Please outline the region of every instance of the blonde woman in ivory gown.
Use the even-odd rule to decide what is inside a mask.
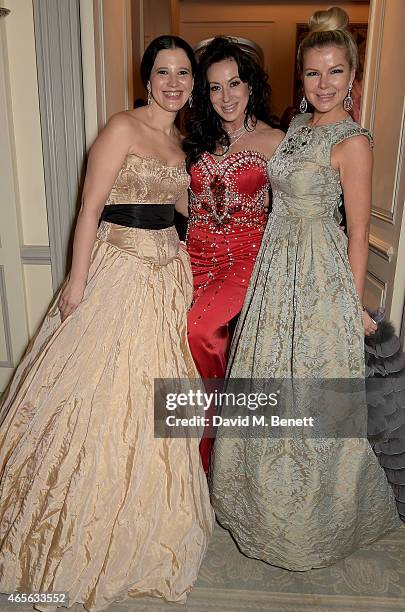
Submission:
[[[101,133],[91,151],[75,238],[71,273],[20,364],[4,400],[5,419],[0,430],[1,495],[0,500],[0,592],[68,592],[68,606],[80,601],[87,610],[103,610],[113,601],[146,595],[183,603],[196,578],[213,526],[213,516],[204,472],[201,465],[197,439],[154,439],[153,377],[193,378],[197,375],[186,339],[186,313],[192,297],[192,279],[188,255],[181,245],[173,225],[174,205],[189,185],[177,129],[173,125],[176,113],[187,101],[192,89],[194,57],[187,43],[175,37],[160,37],[151,43],[142,60],[142,76],[149,93],[149,106],[115,115]],[[97,223],[102,212],[102,221],[97,232]]]
[[[228,368],[229,378],[328,379],[362,379],[364,375],[364,334],[371,334],[377,327],[361,306],[366,271],[371,193],[371,135],[349,118],[350,90],[357,62],[356,45],[347,30],[347,16],[340,8],[316,12],[310,22],[310,32],[301,45],[298,59],[304,84],[303,114],[294,119],[284,139],[267,165],[273,192],[273,207],[256,262],[245,302],[234,337]],[[400,526],[391,489],[366,438],[298,437],[227,437],[224,427],[217,432],[211,477],[213,505],[220,523],[229,530],[244,554],[287,569],[301,571],[330,565]],[[346,209],[348,241],[334,217],[343,190]],[[307,99],[315,106],[314,114],[304,113]],[[332,409],[338,411],[341,405],[336,402]]]

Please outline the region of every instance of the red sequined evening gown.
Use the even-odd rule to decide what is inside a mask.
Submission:
[[[264,203],[269,186],[266,170],[266,157],[259,152],[247,150],[233,153],[222,159],[206,152],[191,169],[191,193],[187,245],[191,260],[194,282],[193,304],[188,314],[188,335],[191,353],[202,378],[223,378],[226,371],[228,353],[231,339],[230,323],[241,311],[250,277],[260,245],[267,219]],[[211,435],[207,430],[199,446],[204,468],[208,472],[210,455],[213,442]]]

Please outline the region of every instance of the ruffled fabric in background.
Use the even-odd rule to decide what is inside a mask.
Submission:
[[[366,388],[368,408],[368,438],[393,489],[400,518],[405,522],[405,354],[401,351],[400,340],[395,334],[393,325],[389,322],[384,320],[384,315],[381,310],[370,314],[378,325],[377,333],[365,338],[366,384]]]

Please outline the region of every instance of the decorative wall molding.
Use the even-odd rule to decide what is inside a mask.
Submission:
[[[373,206],[371,212],[371,216],[377,219],[379,219],[383,221],[392,225],[394,224],[394,219],[393,214],[391,211],[387,212],[387,210],[377,206]]]
[[[33,0],[33,8],[35,32],[44,167],[53,285],[55,289],[59,286],[65,275],[70,236],[78,205],[78,198],[81,186],[85,146],[85,141],[81,55],[80,22],[79,0],[65,0],[61,2],[53,0]]]
[[[249,27],[255,25],[259,26],[263,26],[275,23],[275,20],[267,20],[247,19],[242,21],[238,18],[239,19],[230,19],[232,18],[224,19],[216,19],[214,16],[213,18],[203,19],[188,19],[182,20],[182,24],[187,25],[200,25],[213,23],[216,24],[227,23],[225,24],[231,23],[234,25],[244,25],[248,23]]]
[[[103,22],[104,18],[103,11],[103,0],[94,0],[93,4],[94,14],[94,23],[95,39],[97,42],[95,45],[96,84],[97,94],[98,128],[100,131],[107,121],[106,80],[105,64],[104,55],[104,31]]]
[[[372,308],[385,308],[387,288],[387,283],[382,279],[372,272],[368,271],[366,277],[366,292],[365,290],[366,298],[366,304],[367,302],[367,297],[373,297],[374,305],[369,306]]]
[[[369,27],[366,57],[367,61],[365,68],[363,83],[362,123],[372,131],[374,131],[376,110],[377,97],[379,89],[379,81],[384,25],[385,6],[386,0],[370,0]],[[373,45],[370,52],[369,46],[372,41]]]
[[[131,0],[93,0],[94,29],[95,45],[95,62],[96,76],[98,127],[100,131],[110,117],[116,113],[133,108],[134,97],[133,82],[133,48],[132,35]]]
[[[402,119],[400,129],[400,135],[398,153],[396,162],[395,181],[392,192],[392,205],[390,210],[376,206],[373,206],[371,212],[372,216],[393,225],[395,225],[396,212],[399,205],[401,204],[399,190],[400,192],[400,185],[404,166],[405,152],[405,99],[404,99],[402,111]]]
[[[369,240],[369,246],[370,250],[384,259],[389,262],[390,262],[394,254],[393,246],[378,238],[374,235],[370,233]]]
[[[399,206],[403,204],[403,198],[401,199],[401,189],[400,191],[401,182],[403,179],[403,174],[405,166],[404,162],[405,160],[405,95],[403,99],[402,114],[402,118],[400,130],[400,136],[398,153],[397,160],[395,180],[395,184],[393,192],[393,200],[392,211],[393,221],[397,215],[397,210]],[[402,209],[400,214],[403,214]]]
[[[174,35],[179,35],[180,17],[180,11],[179,0],[171,0],[171,34]]]
[[[86,0],[79,0],[80,4],[80,20],[81,42],[81,60],[83,76],[83,95],[86,142],[86,150],[88,151],[94,142],[99,132],[98,123],[98,104],[97,93],[96,70],[96,53],[95,38],[94,15],[94,9],[93,2]]]
[[[145,16],[146,18],[145,11],[144,0],[132,0],[131,7],[132,31],[132,39],[133,77],[134,101],[138,98],[144,98],[145,94],[145,90],[140,75],[140,67],[141,61],[145,48]],[[177,33],[179,27],[177,21],[175,26],[172,21],[170,26],[172,34]],[[170,18],[174,19],[173,7]]]
[[[4,271],[4,266],[0,264],[0,300],[2,311],[2,323],[4,331],[5,342],[6,352],[6,360],[0,360],[0,367],[10,368],[14,367],[13,353],[12,346],[10,324],[10,320],[8,308],[8,303],[7,299],[5,278]]]
[[[52,263],[50,247],[48,246],[29,245],[25,245],[21,247],[21,260],[23,264],[48,265]]]

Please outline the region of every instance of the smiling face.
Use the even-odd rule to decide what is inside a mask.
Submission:
[[[193,83],[192,68],[189,60],[184,50],[179,48],[165,49],[158,52],[153,66],[151,72],[149,81],[153,100],[162,108],[170,112],[176,112],[183,107],[190,95],[193,87]]]
[[[232,57],[213,64],[207,69],[207,80],[209,84],[210,96],[210,100],[214,109],[223,120],[234,124],[235,130],[243,124],[250,93],[248,84],[242,81],[239,76],[238,64]]]
[[[334,113],[343,110],[343,101],[348,92],[350,82],[353,82],[355,71],[350,68],[345,48],[331,45],[329,46],[313,48],[306,50],[303,61],[303,82],[305,95],[307,99],[319,113]]]

